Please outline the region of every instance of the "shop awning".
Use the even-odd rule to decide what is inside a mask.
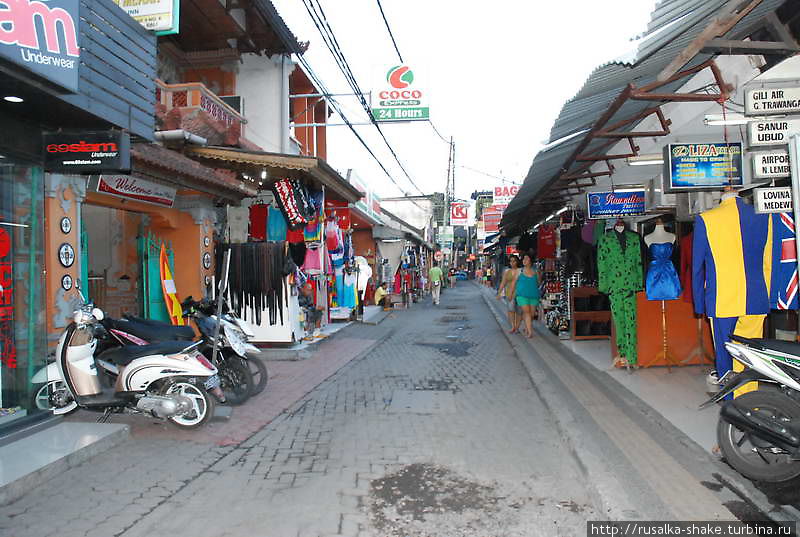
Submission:
[[[210,146],[208,147],[191,147],[186,150],[187,154],[216,167],[231,169],[251,176],[255,178],[259,177],[262,171],[266,169],[269,179],[288,178],[306,179],[324,186],[333,198],[352,203],[361,198],[362,194],[321,158],[316,157],[284,154],[245,150],[236,148]]]
[[[149,175],[156,174],[160,176],[167,172],[166,178],[186,188],[197,190],[229,199],[239,200],[256,195],[258,190],[236,179],[222,176],[213,169],[185,156],[177,151],[173,151],[161,145],[149,143],[134,143],[131,150],[134,171]]]
[[[595,177],[609,175],[611,170],[592,171],[591,166],[607,158],[620,140],[632,146],[622,151],[635,153],[635,136],[620,136],[623,132],[631,133],[644,118],[656,113],[655,108],[669,101],[671,95],[687,82],[687,77],[658,78],[669,71],[677,57],[686,60],[679,70],[685,73],[702,66],[717,54],[706,49],[692,49],[695,40],[713,24],[719,24],[720,14],[735,5],[728,0],[663,0],[656,5],[647,29],[632,53],[598,67],[589,77],[580,91],[564,105],[551,130],[549,145],[537,154],[521,188],[504,212],[500,227],[513,235],[525,230],[595,183]],[[739,36],[783,4],[786,0],[762,0],[745,14],[723,30],[720,36],[723,40]],[[652,90],[653,95],[644,96],[654,84],[662,84]]]

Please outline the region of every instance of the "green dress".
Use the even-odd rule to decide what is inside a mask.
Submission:
[[[624,231],[624,249],[616,231],[612,230],[603,234],[598,241],[597,259],[599,278],[598,290],[602,293],[608,294],[610,299],[613,319],[616,330],[616,340],[619,353],[632,365],[637,363],[636,292],[643,289],[643,273],[640,242],[639,235],[629,231]]]

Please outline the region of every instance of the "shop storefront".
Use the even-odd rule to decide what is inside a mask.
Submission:
[[[94,167],[108,171],[124,171],[130,155],[126,142],[130,133],[149,141],[153,134],[153,75],[155,71],[156,39],[109,0],[74,1],[56,0],[44,7],[52,12],[58,8],[59,17],[43,18],[44,24],[37,27],[39,51],[21,47],[20,40],[6,39],[0,46],[0,184],[0,250],[2,311],[0,326],[0,435],[50,415],[38,407],[34,396],[38,388],[32,380],[36,372],[45,365],[57,327],[63,327],[79,299],[77,295],[81,249],[76,200],[85,189],[85,175]],[[126,80],[133,90],[103,82],[108,79],[97,76],[98,71]],[[17,17],[29,16],[24,2],[6,6]],[[110,49],[100,46],[102,35],[115,34],[118,46]],[[60,35],[59,43],[52,43],[51,35]],[[50,61],[37,61],[44,56]]]
[[[527,179],[503,215],[501,228],[508,237],[519,236],[518,250],[532,253],[542,274],[539,320],[562,339],[566,346],[604,372],[611,368],[630,372],[616,378],[708,448],[715,444],[716,409],[695,410],[710,392],[716,391],[727,373],[744,368],[723,347],[732,335],[797,340],[797,283],[794,218],[790,204],[788,140],[797,130],[798,60],[750,48],[748,53],[727,53],[723,50],[700,49],[691,57],[675,58],[669,49],[674,37],[655,34],[645,36],[630,65],[607,64],[595,71],[575,98],[566,103],[552,130],[553,142],[536,156]],[[781,0],[762,2],[722,38],[744,42],[770,20],[777,24],[792,13]],[[694,39],[713,22],[709,19],[674,22],[676,35]],[[751,384],[735,392],[738,396],[757,386]],[[573,120],[578,109],[585,126]]]
[[[338,319],[350,319],[358,304],[358,269],[355,258],[348,206],[360,198],[361,194],[320,158],[215,147],[202,147],[188,151],[191,156],[216,167],[236,171],[244,181],[253,183],[258,192],[244,200],[241,207],[228,208],[225,242],[218,251],[218,260],[227,249],[231,252],[230,286],[228,298],[232,308],[254,326],[254,343],[261,346],[287,345],[318,336],[328,323]],[[264,278],[251,278],[253,265],[263,269]]]

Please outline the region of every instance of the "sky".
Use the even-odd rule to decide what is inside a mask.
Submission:
[[[645,31],[656,0],[495,0],[488,2],[473,0],[380,0],[402,58],[401,62],[382,19],[377,0],[318,0],[360,87],[366,92],[380,89],[389,68],[403,63],[415,71],[414,85],[429,94],[431,122],[446,140],[452,136],[455,144],[455,196],[466,200],[474,190],[489,190],[498,185],[522,182],[537,152],[548,141],[550,129],[564,103],[576,94],[594,68],[632,50],[631,39]],[[381,197],[444,191],[447,178],[449,147],[427,122],[407,122],[380,126],[414,184],[406,177],[373,125],[355,127],[395,180],[395,185],[346,126],[327,127],[329,163],[342,174],[351,168]],[[314,24],[302,0],[272,0],[298,41],[310,41],[305,60],[333,94],[351,91]],[[365,123],[369,119],[353,96],[337,97],[351,123]],[[342,123],[334,113],[328,123]]]

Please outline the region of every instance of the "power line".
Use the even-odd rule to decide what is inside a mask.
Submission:
[[[504,177],[495,175],[476,169],[463,165],[459,165],[458,167],[466,169],[476,173],[497,179],[515,185],[520,186],[520,184],[510,180]]]
[[[398,47],[395,39],[388,22],[381,4],[381,0],[377,0],[377,2],[381,15],[383,19],[388,32],[398,56],[401,62],[405,62],[404,61]]]
[[[386,137],[380,126],[372,115],[369,106],[364,97],[364,93],[361,89],[344,55],[325,14],[324,10],[318,0],[303,0],[304,4],[316,27],[334,58],[338,66],[351,88],[358,97],[371,122],[375,126],[393,157],[411,184],[424,196],[424,193],[413,180]]]

